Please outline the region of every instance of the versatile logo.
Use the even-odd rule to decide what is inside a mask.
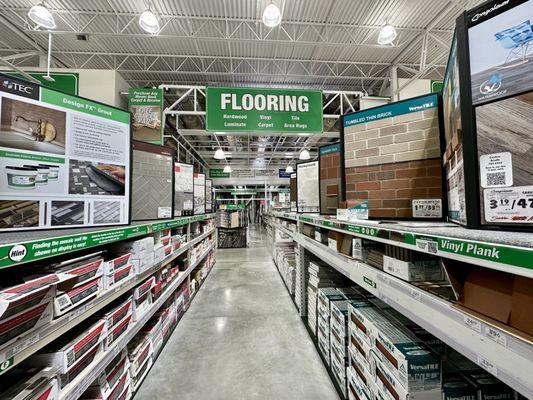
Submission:
[[[36,100],[40,99],[39,98],[39,86],[29,83],[12,78],[4,77],[0,85],[0,90],[6,92],[14,94],[20,96]]]
[[[501,88],[503,79],[501,75],[502,74],[494,74],[487,80],[482,83],[480,87],[480,93],[485,94],[483,95],[488,95],[496,92]]]
[[[477,21],[481,18],[487,17],[488,15],[502,7],[508,5],[510,0],[506,0],[499,4],[496,4],[488,9],[480,13],[475,14],[471,19],[472,23]]]
[[[14,245],[10,250],[8,254],[9,259],[14,262],[18,262],[23,260],[27,254],[27,249],[24,245],[18,244],[19,245]]]

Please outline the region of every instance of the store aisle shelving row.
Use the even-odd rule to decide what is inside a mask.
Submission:
[[[423,226],[419,228],[413,223],[413,229],[408,230],[385,223],[386,229],[366,221],[354,224],[329,219],[323,217],[274,212],[267,218],[274,239],[276,230],[290,237],[295,243],[334,268],[343,275],[425,329],[484,369],[528,398],[533,398],[533,383],[530,378],[533,367],[533,342],[525,335],[519,335],[504,325],[487,319],[466,310],[381,270],[347,256],[299,232],[299,227],[306,224],[329,230],[340,231],[354,236],[428,253],[428,248],[419,246],[415,239],[414,245],[409,243],[413,238],[417,238],[430,229]],[[433,254],[443,257],[458,258],[479,266],[522,273],[527,276],[530,272],[523,267],[512,266],[502,262],[495,263],[469,255],[450,254],[442,251],[439,243],[439,251]],[[533,255],[533,250],[530,246],[528,234],[522,236],[522,247],[516,246],[508,247],[508,252]],[[428,240],[446,240],[453,228],[444,228],[448,236],[441,235],[440,228],[434,228],[431,235],[423,235]],[[504,242],[498,234],[488,234],[482,245],[503,246]],[[452,235],[457,242],[481,245],[482,243],[464,239],[464,229],[460,228]],[[287,224],[292,224],[295,230],[288,229]],[[404,242],[398,241],[398,237],[403,238]],[[305,307],[299,306],[300,311]]]

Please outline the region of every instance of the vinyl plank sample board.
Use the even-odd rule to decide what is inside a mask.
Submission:
[[[199,173],[194,173],[194,214],[196,215],[201,214],[205,214],[206,210],[206,179],[205,174]]]
[[[297,164],[297,198],[298,196],[297,205],[297,211],[300,213],[318,213],[320,209],[319,176],[319,161],[313,161],[311,162]]]
[[[189,164],[176,162],[174,165],[174,179],[175,177],[174,185],[175,189],[174,206],[174,216],[184,216],[193,215],[194,209],[194,174],[193,165]]]
[[[169,148],[137,141],[133,141],[132,206],[132,220],[143,220],[166,219],[172,218],[173,214],[174,182],[174,150]]]
[[[130,223],[130,179],[131,117],[128,112],[76,96],[70,95],[15,78],[0,74],[0,203],[0,231],[6,231],[114,225],[123,225]],[[101,212],[104,209],[113,209],[112,213]]]
[[[297,180],[296,173],[292,173],[290,177],[290,211],[293,212],[297,212]]]

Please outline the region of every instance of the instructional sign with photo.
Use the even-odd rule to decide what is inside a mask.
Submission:
[[[319,161],[314,161],[312,162],[302,163],[297,165],[297,211],[300,213],[312,213],[319,212],[320,203],[319,182]]]
[[[0,75],[0,231],[6,231],[125,224],[129,223],[130,173],[130,114],[123,110],[57,91],[5,75]]]

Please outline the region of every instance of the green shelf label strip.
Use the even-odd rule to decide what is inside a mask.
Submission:
[[[186,217],[172,220],[145,224],[78,234],[61,236],[54,238],[49,238],[40,240],[9,244],[0,247],[0,268],[10,267],[14,265],[26,263],[76,251],[103,245],[141,236],[166,229],[180,227],[189,223],[201,221],[213,218],[211,215],[202,215],[198,216]]]
[[[477,260],[487,261],[510,266],[524,268],[529,270],[533,270],[533,249],[494,244],[451,238],[447,238],[397,230],[382,229],[370,226],[358,225],[337,221],[332,221],[303,216],[298,216],[301,222],[313,224],[330,228],[334,228],[338,229],[361,236],[366,236],[372,238],[395,241],[402,244],[416,247],[418,251],[427,252],[446,257],[446,254],[457,255],[471,258],[473,263]]]

